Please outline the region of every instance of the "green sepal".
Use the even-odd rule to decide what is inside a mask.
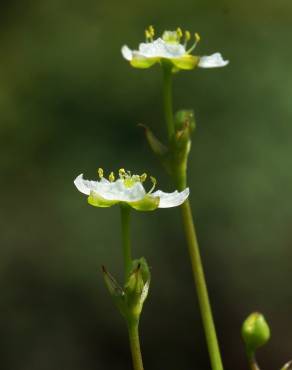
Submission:
[[[142,310],[144,302],[148,294],[151,277],[150,271],[147,263],[145,258],[140,258],[132,262],[132,268],[124,287],[127,303],[128,312],[127,313],[129,320],[139,320]]]
[[[105,208],[110,207],[118,203],[120,201],[114,200],[109,200],[105,199],[96,193],[95,192],[91,192],[88,198],[88,203],[93,206]]]
[[[130,63],[134,68],[145,69],[149,68],[155,64],[155,63],[159,62],[160,58],[154,57],[156,58],[133,57],[133,58],[130,62]]]
[[[171,171],[171,166],[169,162],[169,148],[162,143],[146,125],[144,125],[140,124],[139,126],[145,129],[144,130],[144,131],[146,139],[152,151],[158,158],[161,163],[169,174]]]
[[[125,317],[127,316],[127,307],[126,296],[124,291],[120,286],[112,275],[106,270],[104,266],[103,265],[102,269],[104,280],[107,288],[110,294],[111,295],[116,306],[122,315]]]
[[[136,210],[141,211],[152,211],[158,208],[160,199],[159,197],[154,197],[150,195],[146,194],[144,198],[138,201],[132,202],[127,202],[128,205]]]
[[[168,148],[162,143],[161,142],[146,125],[140,124],[139,123],[139,127],[142,127],[144,130],[146,138],[150,146],[150,147],[154,153],[156,155],[160,157],[164,157],[167,153],[168,152]]]
[[[134,68],[145,69],[152,67],[155,64],[159,62],[163,65],[169,64],[171,72],[177,72],[180,70],[192,70],[198,65],[200,57],[188,54],[186,54],[178,58],[170,58],[154,57],[152,58],[140,56],[134,56],[130,62],[130,63]]]
[[[171,61],[176,69],[181,70],[191,70],[195,68],[198,65],[199,61],[199,57],[187,54],[186,54],[178,58],[172,58]]]
[[[254,354],[257,349],[262,346],[266,344],[270,338],[270,329],[263,315],[257,312],[253,312],[255,313],[250,314],[243,323],[241,332],[246,348],[247,353],[249,356]]]

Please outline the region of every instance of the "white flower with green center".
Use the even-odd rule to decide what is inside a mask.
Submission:
[[[119,203],[126,204],[135,209],[141,211],[147,211],[154,210],[157,208],[167,208],[179,206],[186,200],[189,195],[189,188],[184,189],[182,192],[175,191],[171,193],[166,193],[160,190],[153,192],[157,181],[152,177],[150,177],[153,186],[147,193],[143,185],[147,177],[147,174],[137,175],[132,175],[128,170],[127,172],[123,169],[119,169],[119,176],[116,181],[112,171],[107,180],[103,175],[103,169],[98,169],[99,181],[84,180],[83,174],[79,175],[74,181],[75,185],[80,192],[88,196],[88,203],[97,207],[109,207]]]
[[[223,59],[220,53],[215,53],[209,56],[201,56],[191,55],[191,53],[195,48],[200,40],[200,37],[196,32],[194,36],[194,44],[189,48],[187,48],[188,41],[191,39],[191,35],[189,31],[187,31],[183,34],[182,30],[179,28],[175,31],[165,31],[161,37],[154,40],[154,29],[151,25],[145,32],[146,42],[139,44],[138,50],[131,50],[128,46],[124,45],[121,50],[123,57],[130,62],[133,67],[140,68],[148,68],[157,63],[171,63],[175,71],[176,70],[190,70],[196,67],[207,68],[224,67],[230,62]],[[183,43],[180,42],[183,38]]]

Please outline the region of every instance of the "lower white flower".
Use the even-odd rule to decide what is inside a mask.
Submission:
[[[85,180],[82,173],[74,181],[75,185],[80,192],[88,196],[88,203],[97,207],[109,207],[116,204],[121,203],[127,204],[134,209],[141,211],[147,211],[154,210],[157,208],[167,208],[179,206],[189,197],[189,188],[184,189],[182,192],[175,191],[171,193],[166,193],[160,190],[153,192],[156,184],[156,180],[150,176],[153,186],[147,193],[142,183],[146,180],[147,175],[132,175],[128,170],[127,172],[123,169],[119,169],[119,177],[116,181],[113,172],[109,175],[109,179],[106,179],[103,175],[103,170],[99,168],[98,172],[100,179],[99,181]]]
[[[129,61],[132,66],[138,68],[148,68],[157,63],[165,62],[172,64],[174,70],[178,70],[182,69],[189,70],[196,67],[207,68],[222,67],[227,65],[229,61],[223,59],[219,52],[209,56],[199,56],[191,54],[200,40],[200,37],[196,32],[194,44],[189,48],[187,48],[187,44],[191,37],[190,32],[185,31],[184,35],[180,28],[175,31],[165,31],[162,36],[154,40],[154,29],[151,25],[145,32],[146,36],[146,42],[139,44],[138,50],[131,50],[126,44],[122,47],[121,51],[124,58]],[[183,43],[181,43],[181,38],[185,39]]]

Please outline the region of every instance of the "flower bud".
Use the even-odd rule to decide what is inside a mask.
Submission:
[[[188,126],[189,131],[192,132],[195,128],[196,127],[194,115],[194,111],[192,110],[180,110],[176,112],[174,119],[175,127],[176,131],[181,130],[186,126]]]
[[[131,271],[123,288],[119,285],[110,273],[103,266],[102,268],[104,279],[109,292],[113,299],[116,306],[122,315],[128,322],[135,321],[139,321],[143,306],[143,304],[148,294],[150,282],[150,272],[145,258],[141,258],[133,261]]]
[[[244,322],[242,326],[242,336],[246,346],[247,352],[252,355],[257,349],[267,343],[270,337],[270,330],[268,325],[263,315],[257,312],[250,314]]]
[[[142,311],[143,304],[148,294],[149,287],[150,283],[150,273],[149,268],[145,259],[141,258],[138,260],[134,260],[132,264],[132,270],[129,276],[125,285],[125,292],[127,301],[128,311],[128,318],[138,320]]]

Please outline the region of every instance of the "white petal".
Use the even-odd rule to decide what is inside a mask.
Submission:
[[[131,49],[126,45],[124,45],[121,49],[122,54],[125,59],[129,61],[131,61],[133,57],[133,54]]]
[[[110,200],[115,200],[128,202],[129,201],[138,201],[144,198],[145,194],[145,190],[143,186],[140,182],[135,183],[132,187],[126,187],[123,180],[119,179],[117,181],[110,183],[110,182],[106,185],[100,187],[97,193],[105,199]]]
[[[229,62],[228,60],[224,60],[221,54],[219,53],[215,53],[209,56],[204,56],[200,57],[199,63],[198,66],[202,68],[211,68],[222,67],[226,66]]]
[[[74,181],[74,183],[76,187],[80,192],[84,194],[89,195],[91,191],[96,191],[98,187],[98,182],[96,181],[92,181],[84,180],[83,178],[83,174],[80,174]]]
[[[158,208],[166,208],[175,207],[180,205],[188,198],[189,194],[189,188],[185,188],[182,192],[175,191],[171,193],[166,193],[162,191],[159,190],[151,194],[152,196],[161,198],[160,199],[160,200]]]
[[[139,46],[139,50],[136,54],[149,58],[157,57],[168,58],[182,57],[181,56],[187,53],[184,46],[180,44],[172,44],[165,42],[163,39],[159,38],[158,39],[150,43],[140,43]]]

